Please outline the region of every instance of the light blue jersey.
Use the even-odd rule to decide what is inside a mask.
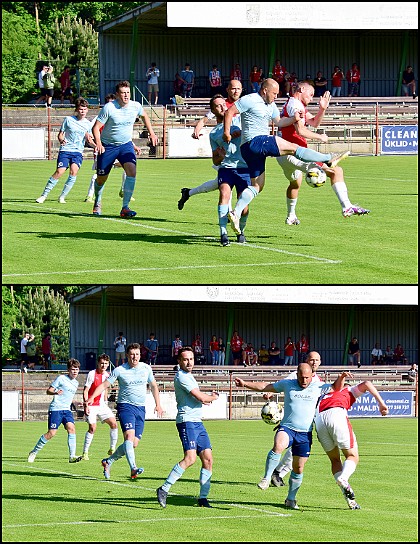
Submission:
[[[49,407],[49,411],[71,410],[71,404],[79,386],[79,383],[77,379],[72,379],[67,375],[60,375],[52,382],[50,387],[52,387],[58,390],[62,389],[63,393],[59,395],[55,395]]]
[[[88,119],[84,118],[80,120],[75,116],[66,116],[61,126],[60,131],[64,132],[66,143],[60,146],[60,151],[71,152],[83,152],[85,144],[85,134],[88,133],[92,135],[91,127],[91,123]]]
[[[145,406],[147,389],[147,384],[154,381],[154,376],[151,367],[145,363],[141,362],[140,361],[136,367],[130,367],[128,363],[125,363],[115,368],[107,379],[112,385],[118,380],[119,388],[117,403],[126,403],[138,406]]]
[[[193,375],[180,369],[175,376],[174,381],[176,399],[178,411],[176,418],[176,423],[191,422],[201,422],[202,418],[202,402],[198,400],[190,394],[190,391],[199,387]]]
[[[274,383],[273,386],[277,392],[284,392],[284,416],[280,424],[298,432],[307,432],[312,430],[314,416],[317,403],[320,396],[331,389],[331,384],[325,384],[324,382],[312,381],[308,387],[302,388],[299,384],[297,379],[283,379]]]
[[[269,124],[271,120],[280,117],[280,112],[274,101],[270,104],[266,104],[259,93],[251,93],[240,98],[235,104],[241,116],[242,128],[241,145],[257,136],[266,135],[270,135],[270,129]]]
[[[138,116],[142,116],[144,111],[142,105],[138,102],[130,100],[126,106],[122,107],[116,99],[103,106],[97,118],[97,120],[104,124],[101,134],[101,140],[103,144],[108,144],[121,145],[132,141],[133,124]]]
[[[212,152],[219,147],[226,149],[226,155],[222,162],[219,166],[222,168],[247,168],[247,163],[243,160],[240,149],[240,137],[233,138],[228,145],[222,138],[224,130],[222,122],[213,128],[209,135]],[[241,130],[241,124],[240,115],[233,118],[230,130],[231,134],[236,131]]]

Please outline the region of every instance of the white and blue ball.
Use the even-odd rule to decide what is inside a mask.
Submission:
[[[283,416],[283,410],[279,404],[273,401],[269,401],[262,407],[261,412],[261,417],[265,423],[272,425],[276,425],[282,420]]]
[[[327,176],[324,170],[315,163],[309,163],[307,167],[305,178],[307,183],[310,187],[315,188],[323,186],[326,182]]]

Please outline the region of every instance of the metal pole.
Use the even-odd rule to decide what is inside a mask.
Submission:
[[[137,51],[138,41],[138,17],[136,17],[133,22],[132,36],[131,43],[131,50],[130,73],[130,83],[132,98],[132,100],[135,100],[135,72]]]
[[[23,421],[25,420],[24,409],[24,373],[21,369],[21,380],[22,384],[21,399],[21,420]]]
[[[233,327],[234,311],[233,306],[229,306],[228,311],[228,326],[226,342],[226,348],[225,365],[229,365],[230,351],[230,339],[232,335],[233,331]]]
[[[396,85],[395,96],[399,96],[401,93],[402,76],[406,63],[408,48],[408,31],[404,32],[402,52],[401,57],[400,68],[397,83]]]
[[[99,356],[102,352],[103,354],[104,332],[105,334],[106,317],[107,295],[106,288],[102,289],[101,297],[100,320],[100,324],[98,342],[98,350],[97,355]]]
[[[354,318],[355,309],[354,305],[352,305],[349,312],[349,319],[346,337],[346,341],[342,359],[342,364],[345,365],[347,364],[347,356],[348,348],[352,333]]]

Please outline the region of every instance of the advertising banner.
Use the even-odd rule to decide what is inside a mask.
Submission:
[[[414,416],[414,410],[413,401],[414,391],[380,391],[380,394],[387,406],[389,411],[389,416]],[[379,411],[377,403],[373,396],[369,393],[368,393],[356,399],[356,401],[348,411],[349,417],[382,417]]]
[[[400,126],[393,125],[389,126],[381,126],[381,154],[418,154],[418,125],[404,125]]]

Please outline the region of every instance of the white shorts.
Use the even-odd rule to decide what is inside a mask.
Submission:
[[[85,416],[86,420],[89,424],[96,424],[98,417],[102,424],[105,420],[111,418],[115,418],[114,414],[107,404],[102,406],[98,405],[93,406],[89,406],[89,414]]]
[[[283,170],[285,177],[290,181],[296,181],[302,173],[305,173],[307,169],[309,163],[301,161],[293,155],[282,155],[284,156],[276,157],[276,160]]]
[[[337,446],[340,450],[345,449],[357,449],[357,441],[345,409],[336,407],[326,410],[316,415],[315,419],[315,423],[318,439],[325,451],[328,452],[332,450]]]

